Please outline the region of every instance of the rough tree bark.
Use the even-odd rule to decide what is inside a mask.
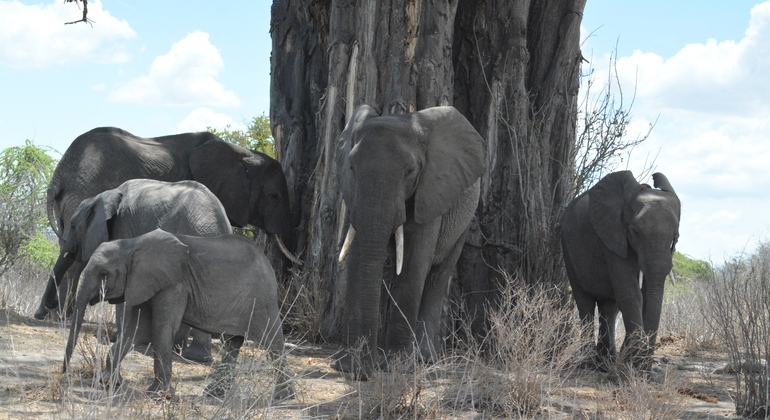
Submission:
[[[484,176],[482,198],[466,249],[458,267],[457,295],[477,317],[477,328],[483,324],[482,303],[491,298],[507,272],[529,282],[552,281],[561,277],[556,227],[557,216],[566,203],[572,169],[569,159],[574,143],[580,55],[579,28],[586,0],[273,0],[271,30],[273,40],[271,102],[271,121],[279,160],[283,163],[299,215],[299,248],[306,263],[294,278],[300,282],[290,287],[290,293],[301,294],[314,310],[313,333],[333,337],[343,307],[338,300],[344,287],[336,259],[344,234],[346,213],[336,184],[338,136],[355,108],[365,102],[385,113],[400,113],[441,105],[455,105],[471,122],[488,143],[489,172]]]

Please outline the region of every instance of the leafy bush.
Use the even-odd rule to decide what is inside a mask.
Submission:
[[[0,155],[0,274],[4,273],[23,256],[25,247],[30,240],[41,232],[47,223],[45,210],[46,196],[46,189],[55,166],[56,161],[47,153],[53,150],[36,146],[27,139],[24,146],[6,148]]]
[[[54,265],[59,255],[59,251],[57,239],[53,233],[46,231],[40,231],[31,237],[23,247],[21,253],[24,259],[28,262],[43,269],[48,269]]]

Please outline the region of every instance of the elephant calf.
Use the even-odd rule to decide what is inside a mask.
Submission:
[[[78,291],[63,366],[66,372],[82,323],[86,306],[98,303],[102,297],[112,303],[126,302],[126,331],[110,349],[103,378],[113,384],[121,383],[119,365],[132,345],[152,344],[155,378],[147,392],[157,394],[174,393],[171,386],[173,337],[182,324],[213,334],[223,334],[225,352],[216,379],[205,389],[208,395],[223,396],[232,384],[232,373],[241,346],[246,337],[267,346],[271,358],[277,363],[278,372],[274,394],[278,400],[292,397],[283,350],[284,344],[277,302],[277,283],[272,267],[261,250],[246,239],[232,235],[201,237],[171,234],[159,229],[137,237],[103,243],[94,252],[87,265]]]

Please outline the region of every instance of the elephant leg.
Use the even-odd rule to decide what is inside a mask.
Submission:
[[[582,332],[585,350],[586,358],[581,364],[582,367],[594,369],[596,366],[595,360],[597,355],[594,333],[595,311],[597,303],[595,299],[584,291],[576,282],[571,280],[572,295],[575,301],[583,328]],[[567,269],[569,275],[570,273],[570,267],[568,264]],[[570,276],[570,279],[574,278]]]
[[[597,359],[597,364],[600,370],[606,371],[616,358],[617,354],[615,343],[615,327],[618,310],[615,300],[604,300],[598,302],[599,322],[599,333],[598,342],[596,347]]]
[[[636,362],[643,351],[645,347],[644,342],[644,329],[642,323],[641,296],[638,301],[635,299],[626,299],[626,301],[619,301],[618,305],[623,316],[623,321],[625,329],[625,335],[620,353],[625,362]]]
[[[183,347],[181,355],[186,359],[201,363],[208,363],[212,360],[211,349],[211,335],[193,328],[194,329],[189,330],[189,334],[192,338],[192,341],[188,347]]]
[[[599,334],[597,346],[597,352],[600,357],[613,357],[617,356],[617,352],[615,344],[615,327],[618,310],[617,303],[613,300],[604,300],[598,302],[599,321]]]
[[[134,306],[127,315],[121,318],[123,324],[118,327],[123,333],[119,334],[115,342],[110,349],[106,362],[106,366],[103,377],[101,379],[102,384],[112,389],[119,387],[122,382],[122,378],[120,374],[120,364],[125,356],[131,349],[135,343],[142,344],[149,343],[151,337],[147,334],[151,327],[151,310]]]
[[[234,372],[235,366],[240,349],[244,342],[244,337],[223,334],[222,338],[224,351],[221,362],[216,371],[211,382],[205,388],[204,393],[211,396],[222,398],[232,387],[234,380]]]
[[[35,314],[36,318],[42,314],[43,306],[49,310],[57,309],[62,319],[66,319],[71,317],[73,304],[76,294],[79,278],[86,264],[75,260],[70,267],[59,283],[58,289],[54,277],[49,278],[43,297],[43,301]],[[58,299],[55,297],[58,291]]]
[[[175,389],[171,386],[172,370],[173,343],[176,332],[180,327],[185,308],[177,303],[178,296],[171,292],[164,291],[154,296],[151,302],[153,315],[151,319],[152,342],[155,379],[146,392],[159,397],[173,394]]]
[[[433,223],[422,225],[412,223],[404,225],[404,260],[401,274],[395,278],[390,293],[390,304],[385,342],[385,349],[386,355],[402,352],[410,352],[415,342],[417,332],[417,321],[426,279],[434,257],[439,229],[439,223]]]
[[[174,342],[173,351],[181,356],[183,352],[187,347],[187,339],[190,335],[191,327],[185,325],[181,325],[177,331],[174,338]]]
[[[443,306],[447,293],[451,274],[463,249],[466,234],[463,234],[456,242],[448,256],[440,263],[432,267],[426,279],[419,310],[416,334],[422,360],[428,362],[433,362],[437,359],[438,353],[444,348],[441,344],[441,318]]]

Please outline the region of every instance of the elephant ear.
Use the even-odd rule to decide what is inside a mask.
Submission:
[[[145,302],[161,291],[181,282],[188,265],[188,247],[173,235],[160,229],[157,229],[134,239],[134,248],[131,252],[131,261],[126,276],[125,303],[130,306],[135,306]]]
[[[589,219],[595,231],[604,244],[612,251],[623,258],[627,258],[628,237],[623,212],[629,194],[632,194],[640,188],[640,184],[636,180],[631,171],[619,171],[607,175],[589,190]]]
[[[486,171],[485,157],[486,147],[482,138],[466,118],[453,107],[446,106],[426,109],[413,114],[419,131],[423,131],[426,137],[427,148],[424,166],[415,193],[415,220],[420,224],[434,219],[449,211],[463,192],[477,181]]]
[[[239,146],[230,144],[218,139],[213,139],[194,149],[190,155],[189,164],[193,179],[206,186],[221,201],[232,224],[242,228],[249,223],[249,208],[250,198],[248,169],[243,160],[250,158],[251,152]]]
[[[85,220],[84,225],[79,224],[76,228],[81,239],[82,250],[79,255],[82,262],[87,262],[99,245],[109,240],[109,228],[108,223],[118,212],[123,195],[119,190],[114,189],[105,191],[92,198],[83,201],[78,211],[86,213],[79,215],[80,220]]]
[[[340,165],[338,173],[338,184],[341,188],[343,193],[343,198],[349,206],[353,199],[352,195],[354,188],[352,176],[350,172],[350,166],[349,155],[354,145],[354,134],[363,124],[368,119],[378,115],[375,109],[365,104],[358,107],[354,112],[347,124],[345,128],[340,135],[338,151],[338,161]]]

